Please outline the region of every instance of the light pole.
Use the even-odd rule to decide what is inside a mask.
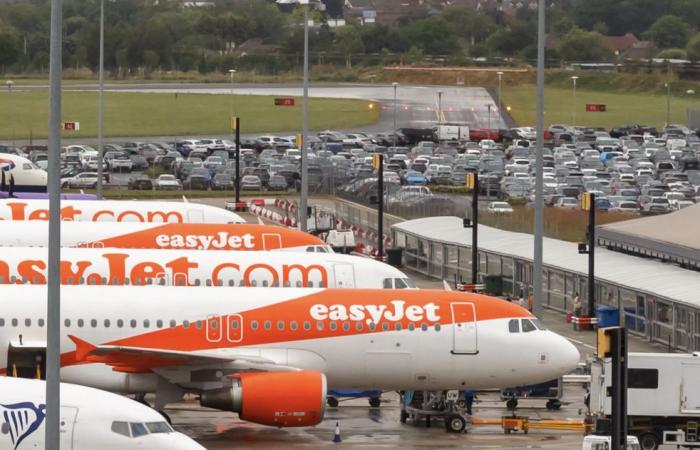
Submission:
[[[99,59],[98,104],[98,165],[97,169],[98,175],[97,186],[97,190],[96,194],[98,199],[103,199],[103,172],[104,150],[104,137],[103,133],[104,117],[104,0],[100,0],[100,15],[99,48]]]
[[[669,82],[666,82],[664,86],[665,86],[666,90],[666,125],[667,127],[670,123],[671,103],[670,92],[671,94],[671,87]]]
[[[310,0],[299,0],[304,6],[304,48],[303,71],[303,106],[302,129],[301,165],[300,220],[300,227],[301,231],[307,231],[308,213],[308,149],[307,145],[308,125],[308,99],[309,77],[309,41],[308,14]]]
[[[400,83],[396,82],[392,83],[394,95],[393,108],[393,146],[395,149],[397,144],[396,140],[397,136],[396,137],[397,129],[397,89]]]
[[[538,0],[537,41],[536,102],[536,165],[535,194],[533,268],[532,282],[534,290],[533,314],[542,319],[542,301],[543,291],[542,287],[543,277],[543,242],[544,220],[543,197],[543,159],[544,137],[544,73],[545,51],[545,12],[546,4],[545,0]]]
[[[438,97],[438,123],[442,124],[442,115],[443,117],[442,110],[442,91],[437,91]]]
[[[497,72],[498,80],[498,108],[500,112],[502,109],[502,79],[504,72],[500,71]]]
[[[572,125],[575,130],[576,123],[576,110],[577,106],[576,97],[576,91],[578,76],[571,76],[570,79],[572,80],[573,84],[573,97],[572,118]]]
[[[231,105],[231,112],[230,117],[232,121],[232,119],[234,115],[234,78],[236,71],[235,69],[229,69],[228,72],[230,75],[230,83]]]
[[[7,79],[6,84],[8,91],[8,102],[11,102],[12,94],[12,90],[14,82],[12,80],[8,80]],[[15,145],[15,132],[14,115],[16,114],[12,114],[11,125],[12,146],[14,147]]]
[[[487,107],[488,114],[487,119],[488,120],[487,125],[488,123],[487,129],[489,130],[489,134],[490,136],[491,126],[491,110],[493,106],[494,105],[488,104]],[[490,137],[489,138],[490,140]]]

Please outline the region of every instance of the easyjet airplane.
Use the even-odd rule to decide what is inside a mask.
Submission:
[[[183,434],[174,431],[161,415],[144,405],[121,396],[87,387],[62,383],[60,389],[60,447],[65,450],[130,450],[136,448],[144,450],[204,450],[204,448]],[[18,450],[45,449],[45,429],[46,387],[44,381],[0,376],[0,449]]]
[[[210,250],[284,250],[328,253],[334,250],[318,237],[295,229],[269,225],[247,224],[152,223],[78,222],[66,222],[61,225],[61,245],[67,247],[95,247],[159,249]],[[35,221],[1,221],[0,226],[0,246],[36,246],[43,247],[48,245],[48,228],[45,222]]]
[[[109,222],[159,222],[188,223],[246,223],[237,213],[205,204],[182,202],[148,201],[106,200],[61,200],[61,219],[66,221]],[[48,220],[49,214],[49,204],[47,199],[0,199],[0,220]]]
[[[480,389],[537,383],[554,379],[574,369],[579,361],[579,351],[566,339],[545,329],[528,311],[512,303],[488,296],[450,291],[400,290],[271,289],[184,287],[115,287],[67,286],[62,288],[61,379],[118,393],[156,393],[156,409],[181,398],[184,392],[199,393],[201,405],[237,412],[243,420],[274,426],[312,426],[322,421],[327,387],[433,390],[474,388]],[[41,286],[0,286],[0,349],[0,371],[21,371],[27,363],[31,374],[37,361],[43,361],[46,343],[46,288]]]
[[[169,250],[64,248],[61,252],[61,278],[63,284],[136,285],[155,284],[181,286],[309,287],[366,288],[415,288],[414,284],[403,272],[388,264],[364,257],[332,253],[282,252],[230,252],[187,250]],[[47,277],[47,247],[7,247],[0,252],[0,283],[27,284],[45,284]]]

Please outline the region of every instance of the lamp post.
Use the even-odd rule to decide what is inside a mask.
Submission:
[[[393,106],[393,146],[395,149],[397,144],[396,140],[397,136],[396,137],[397,129],[397,89],[400,83],[394,82],[392,83],[394,95]]]
[[[309,40],[308,17],[310,0],[299,0],[304,6],[304,48],[303,71],[303,101],[302,134],[301,163],[300,224],[301,231],[307,231],[308,213],[308,149],[307,145],[308,125],[308,100],[309,78]]]
[[[498,106],[499,112],[502,108],[502,79],[504,72],[500,71],[497,72],[498,80]]]
[[[570,79],[572,80],[573,84],[573,95],[572,116],[572,125],[575,129],[576,123],[576,110],[577,106],[576,97],[576,91],[578,76],[571,76]]]
[[[12,80],[8,80],[7,79],[6,84],[8,91],[8,99],[11,103],[12,90],[14,83]],[[15,145],[15,136],[14,115],[16,114],[12,114],[11,125],[12,146],[14,147]]]
[[[437,91],[438,99],[438,123],[442,124],[442,115],[443,117],[442,110],[442,91]]]
[[[104,0],[100,0],[100,16],[99,39],[99,71],[98,92],[98,162],[97,169],[98,177],[96,186],[97,190],[96,194],[98,199],[103,199],[103,172],[104,150],[104,135],[103,131],[104,119]]]
[[[671,103],[670,93],[671,95],[671,89],[670,82],[666,82],[664,86],[665,86],[666,90],[666,125],[667,127],[670,123]]]
[[[488,124],[487,128],[489,131],[489,138],[490,140],[491,122],[491,110],[493,106],[494,105],[488,104],[487,107],[488,114],[487,119],[488,120],[487,124]]]
[[[545,0],[538,0],[537,5],[537,63],[536,86],[536,154],[534,231],[533,268],[532,282],[534,289],[533,314],[542,319],[543,245],[544,221],[543,196],[543,159],[544,137],[544,80],[545,46],[545,12],[546,4]]]
[[[230,75],[230,83],[231,105],[231,112],[230,117],[233,118],[234,114],[234,78],[236,71],[235,69],[229,69],[228,72]]]

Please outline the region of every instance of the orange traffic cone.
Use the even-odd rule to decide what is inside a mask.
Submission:
[[[342,439],[340,433],[339,422],[336,422],[335,432],[333,440],[334,443],[338,443],[342,442]]]

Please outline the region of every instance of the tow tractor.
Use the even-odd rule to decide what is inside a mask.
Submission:
[[[431,426],[432,419],[439,419],[444,421],[446,431],[457,433],[466,432],[469,418],[464,408],[465,404],[465,400],[462,392],[455,390],[447,391],[406,391],[401,394],[401,406],[400,419],[401,423],[406,423],[409,419],[413,422],[416,423],[424,419],[427,428]]]

